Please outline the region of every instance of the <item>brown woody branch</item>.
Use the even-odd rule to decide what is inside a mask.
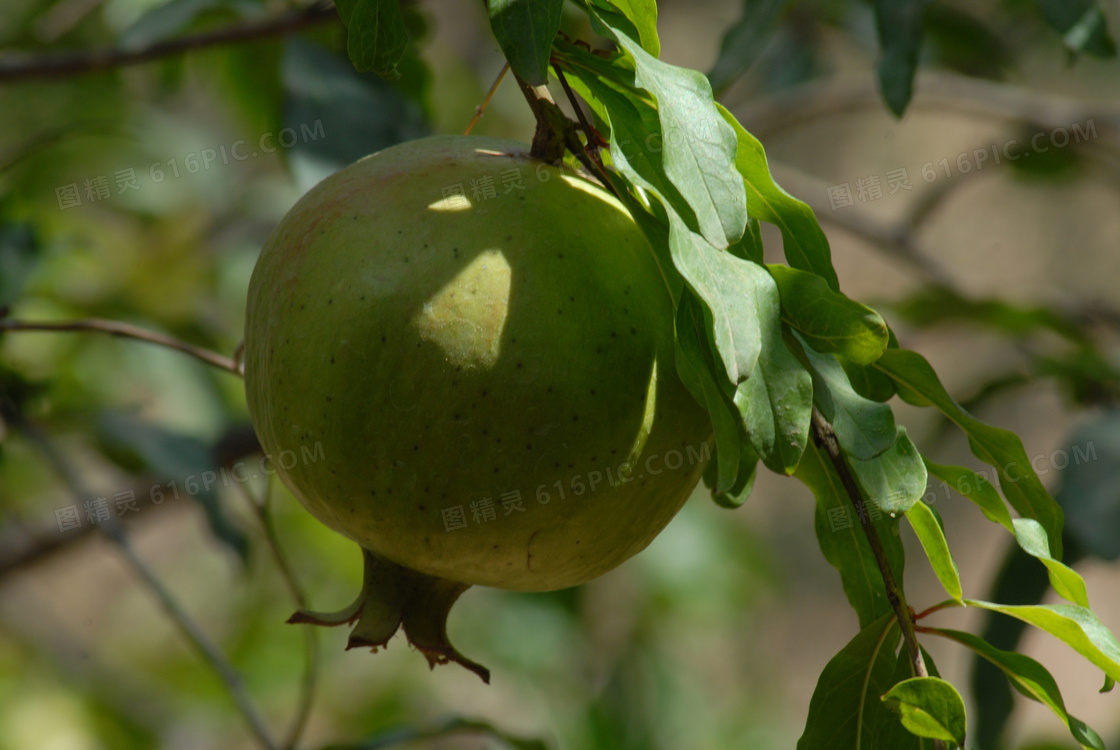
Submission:
[[[873,523],[862,492],[845,459],[832,426],[814,405],[812,412],[812,428],[816,445],[825,452],[837,473],[859,518],[877,565],[883,578],[886,594],[900,627],[914,675],[920,677],[929,676],[916,636],[913,616],[906,602],[903,590],[895,577],[876,529]]]
[[[145,63],[180,54],[188,51],[226,44],[239,43],[285,35],[318,24],[339,19],[333,3],[321,2],[314,5],[279,14],[271,18],[241,22],[217,29],[163,41],[142,48],[131,50],[115,48],[22,55],[9,54],[0,57],[0,84],[37,80],[61,78]]]

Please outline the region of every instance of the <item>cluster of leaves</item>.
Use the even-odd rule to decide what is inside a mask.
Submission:
[[[1091,611],[1083,579],[1061,561],[1063,515],[1032,469],[1021,441],[1011,433],[980,422],[954,402],[922,355],[901,348],[880,314],[841,293],[826,239],[809,207],[783,191],[772,179],[762,145],[714,100],[710,81],[702,74],[660,61],[654,2],[580,0],[594,31],[609,43],[603,50],[558,34],[563,3],[491,0],[491,27],[514,72],[530,84],[543,84],[549,72],[568,81],[592,112],[594,126],[585,143],[610,171],[601,175],[630,209],[654,246],[676,308],[677,371],[697,400],[709,410],[715,431],[716,455],[706,478],[718,503],[735,507],[749,496],[758,465],[802,480],[817,496],[816,530],[823,554],[838,572],[862,630],[826,667],[819,681],[799,748],[886,746],[918,748],[927,740],[964,744],[964,702],[954,687],[935,676],[915,676],[899,631],[878,561],[860,528],[837,534],[829,530],[828,515],[852,500],[820,442],[809,439],[814,408],[829,422],[862,495],[884,513],[874,522],[896,580],[901,580],[904,557],[896,526],[905,515],[950,599],[935,607],[966,606],[996,611],[1041,628],[1064,641],[1104,672],[1108,689],[1120,675],[1120,645]],[[956,488],[1046,569],[1051,586],[1068,604],[1007,605],[967,598],[936,510],[922,500],[930,473]],[[883,53],[879,77],[890,108],[901,113],[911,95],[926,2],[876,3]],[[922,632],[955,640],[1002,670],[1018,690],[1051,708],[1083,747],[1104,747],[1096,733],[1068,713],[1052,677],[1038,662],[961,632],[923,627]],[[886,404],[894,395],[913,405],[937,409],[966,434],[974,455],[999,475],[998,487],[970,468],[938,465],[924,458]],[[396,2],[347,2],[340,12],[349,25],[349,50],[356,64],[390,72],[399,36],[390,29]],[[1110,54],[1099,9],[1089,1],[1077,16],[1046,14],[1073,50]],[[765,264],[759,222],[774,223],[782,233],[786,264]],[[760,4],[774,17],[784,3]]]

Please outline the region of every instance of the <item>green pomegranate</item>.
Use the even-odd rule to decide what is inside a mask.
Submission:
[[[365,555],[365,587],[353,605],[336,614],[297,612],[292,621],[334,625],[357,620],[349,646],[382,647],[402,623],[409,640],[434,664],[455,660],[488,679],[488,671],[458,654],[447,640],[445,618],[455,600],[471,583],[530,592],[569,587],[603,574],[644,548],[664,528],[695,488],[711,450],[711,421],[680,382],[674,367],[673,304],[651,247],[627,211],[613,196],[569,171],[532,160],[522,144],[486,137],[428,137],[376,153],[325,179],[298,202],[270,235],[257,263],[248,292],[244,358],[248,407],[257,433],[286,485],[317,519],[361,545]]]

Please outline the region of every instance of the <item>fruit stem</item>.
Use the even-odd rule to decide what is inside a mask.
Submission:
[[[290,616],[289,623],[334,626],[356,622],[349,639],[346,649],[366,647],[375,652],[386,645],[397,630],[402,628],[409,642],[424,654],[432,668],[439,664],[455,662],[478,675],[484,682],[489,683],[490,673],[487,668],[466,658],[451,645],[446,632],[446,620],[452,605],[470,585],[426,575],[401,566],[363,548],[363,586],[355,601],[337,612],[329,613],[301,610]]]
[[[550,164],[557,164],[562,160],[567,140],[565,132],[570,129],[571,123],[558,106],[545,85],[535,86],[531,85],[515,73],[515,79],[534,114],[537,124],[530,152],[531,157]]]

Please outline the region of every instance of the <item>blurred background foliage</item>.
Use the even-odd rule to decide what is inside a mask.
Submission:
[[[1120,18],[1120,8],[1087,0],[867,3],[850,0],[666,0],[660,4],[663,59],[707,71],[723,101],[766,145],[779,183],[814,206],[829,234],[844,290],[883,309],[904,344],[926,354],[957,398],[983,418],[1018,431],[1068,513],[1067,547],[1099,597],[1094,606],[1114,632],[1120,625],[1120,433],[1118,335],[1120,328],[1120,70],[1104,18]],[[432,132],[462,132],[503,63],[479,2],[406,3],[411,44],[394,82],[352,70],[334,11],[283,0],[8,0],[0,12],[0,308],[13,318],[47,320],[99,317],[134,323],[227,354],[241,339],[245,289],[262,240],[296,198],[323,176],[366,153]],[[313,608],[330,609],[350,600],[361,578],[358,550],[311,519],[276,481],[231,482],[222,467],[257,466],[240,380],[174,352],[95,334],[8,333],[0,336],[0,750],[256,748],[227,692],[105,537],[42,449],[50,445],[125,525],[140,556],[229,659],[276,737],[297,714],[306,659],[303,632],[283,622],[295,607],[254,510],[267,495],[277,537]],[[377,656],[342,652],[343,631],[319,632],[316,696],[300,747],[552,747],[612,750],[793,747],[817,674],[855,631],[855,621],[811,534],[812,500],[798,485],[762,476],[748,505],[730,513],[697,496],[645,553],[580,589],[533,596],[473,588],[449,623],[458,646],[493,669],[493,686],[450,666],[431,674],[402,641]],[[946,488],[930,486],[973,596],[998,588],[1004,601],[1037,601],[1046,584]],[[979,671],[970,703],[976,747],[1068,748],[1051,720]],[[1095,673],[1061,648],[993,620],[988,637],[1021,646],[1051,667],[1081,717],[1120,744],[1115,698],[1096,695]],[[31,78],[25,72],[47,59],[90,67],[89,50],[133,52],[222,29],[257,27],[287,18],[286,34],[259,34],[134,65]],[[501,87],[474,132],[529,140],[533,119],[514,85]],[[938,461],[968,463],[967,448],[934,417],[901,407],[913,437]],[[909,12],[919,32],[905,45],[882,37],[875,13]],[[939,599],[932,575],[913,563],[906,584],[917,609]],[[945,677],[964,684],[973,667],[967,658],[927,643]],[[573,11],[564,18],[565,34],[590,39],[584,16]],[[909,63],[920,69],[904,119],[889,114],[907,105]],[[901,168],[911,187],[890,192],[887,173]],[[840,185],[850,188],[850,205],[835,205]],[[118,501],[132,491],[136,510]],[[79,525],[62,531],[70,511]]]

